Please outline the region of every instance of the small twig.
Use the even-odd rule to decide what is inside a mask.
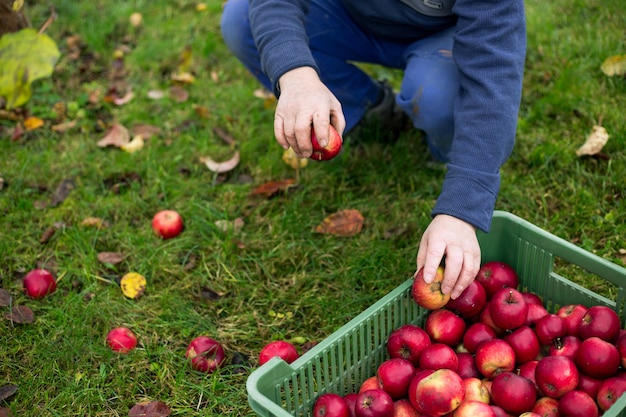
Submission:
[[[233,146],[237,144],[236,140],[225,130],[220,127],[213,127],[213,132],[223,141],[227,144],[229,145],[233,145]]]
[[[58,17],[53,5],[49,8],[51,9],[51,14],[50,16],[39,30],[38,34],[42,34],[52,23]]]

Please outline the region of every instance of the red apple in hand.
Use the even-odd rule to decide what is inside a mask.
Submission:
[[[550,397],[558,399],[568,392],[576,389],[579,381],[579,372],[574,361],[565,356],[546,356],[540,359],[535,369],[535,377],[536,383],[542,393]]]
[[[342,147],[342,138],[332,125],[329,125],[329,133],[327,145],[323,147],[319,144],[318,139],[313,128],[311,130],[311,143],[313,148],[313,152],[310,157],[311,159],[319,161],[332,159],[339,153]]]
[[[351,417],[348,404],[343,397],[334,393],[324,393],[315,401],[312,412],[313,412],[313,417]]]
[[[393,417],[394,409],[394,402],[390,395],[385,391],[381,389],[371,389],[359,393],[357,399],[355,406],[355,413],[357,417]]]
[[[487,299],[489,299],[499,290],[503,288],[517,288],[519,284],[519,279],[515,270],[509,265],[503,262],[495,261],[491,261],[483,264],[480,269],[476,277],[476,280],[483,285],[487,295]]]
[[[491,390],[491,401],[502,408],[510,414],[518,415],[531,410],[537,399],[537,393],[533,382],[524,377],[512,372],[502,372],[493,379]]]
[[[204,336],[200,336],[193,339],[188,346],[186,352],[186,357],[190,360],[192,368],[201,372],[211,373],[220,367],[221,367],[225,360],[225,353],[220,343],[210,337]]]
[[[155,233],[164,239],[172,238],[178,236],[182,231],[184,227],[182,218],[179,213],[173,210],[162,210],[155,214],[152,220],[152,227]]]
[[[406,324],[397,328],[390,333],[387,339],[387,349],[388,353],[391,358],[403,358],[412,362],[414,366],[418,365],[420,356],[423,350],[432,343],[430,338],[424,329],[414,324]]]
[[[276,340],[269,343],[263,347],[259,354],[259,364],[262,365],[274,357],[279,357],[288,363],[291,363],[297,359],[300,355],[295,346],[291,343],[287,341],[281,340]]]
[[[41,299],[47,295],[53,293],[56,289],[56,281],[52,273],[44,269],[34,269],[26,274],[23,279],[23,287],[27,296],[34,299]]]
[[[423,267],[416,274],[413,281],[412,290],[413,299],[422,307],[428,310],[435,310],[444,307],[450,299],[450,294],[444,294],[442,291],[442,283],[444,276],[444,267],[438,267],[435,277],[431,283],[426,283],[423,278]]]
[[[114,351],[121,353],[127,353],[136,347],[137,343],[137,339],[134,333],[129,329],[125,327],[118,327],[113,329],[107,334],[106,341],[107,345]]]
[[[490,315],[495,325],[501,329],[512,330],[522,326],[526,322],[528,307],[524,298],[521,292],[514,288],[502,288],[493,295],[489,302]]]

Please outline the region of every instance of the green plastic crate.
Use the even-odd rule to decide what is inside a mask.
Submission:
[[[324,392],[334,392],[340,394],[357,391],[362,381],[374,374],[377,367],[388,357],[385,344],[388,335],[396,328],[408,323],[423,325],[428,312],[417,305],[411,295],[412,278],[408,280],[343,326],[291,364],[275,358],[253,371],[246,382],[250,407],[260,416],[310,416],[314,401]],[[508,212],[495,211],[490,234],[478,233],[483,262],[496,260],[508,263],[518,272],[521,289],[539,294],[550,311],[556,311],[559,306],[574,303],[611,306],[620,315],[623,328],[626,323],[625,299],[626,269],[601,258],[543,230]],[[592,274],[609,282],[615,294],[608,299],[567,279],[568,274]],[[626,394],[604,413],[603,417],[626,416]]]

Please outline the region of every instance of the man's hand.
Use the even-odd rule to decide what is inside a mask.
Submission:
[[[437,215],[428,226],[421,239],[417,256],[417,271],[424,267],[424,280],[431,283],[438,267],[445,255],[445,269],[442,289],[443,293],[451,293],[451,298],[457,298],[476,276],[480,267],[481,257],[480,247],[476,236],[475,227],[457,218],[447,215]]]
[[[279,80],[280,94],[275,114],[274,130],[277,141],[285,149],[291,147],[298,156],[302,158],[308,157],[312,154],[311,135],[311,126],[313,125],[320,145],[325,146],[328,142],[329,123],[332,124],[341,136],[345,127],[345,119],[339,102],[329,89],[322,83],[314,69],[310,67],[301,67],[285,73]]]

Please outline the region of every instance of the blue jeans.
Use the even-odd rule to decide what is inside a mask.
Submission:
[[[322,80],[335,95],[342,105],[346,122],[346,132],[353,128],[363,117],[370,104],[376,101],[379,91],[379,84],[352,62],[377,64],[385,67],[403,70],[403,79],[396,100],[400,107],[408,114],[416,128],[423,131],[433,157],[446,162],[454,132],[453,110],[455,99],[459,93],[459,74],[451,55],[454,28],[447,29],[425,38],[411,42],[397,42],[378,38],[365,32],[356,25],[338,0],[312,0],[306,28],[312,53],[320,70]],[[227,47],[264,86],[271,90],[271,82],[261,69],[260,58],[251,33],[248,16],[248,0],[228,0],[224,8],[221,23],[222,34]]]

